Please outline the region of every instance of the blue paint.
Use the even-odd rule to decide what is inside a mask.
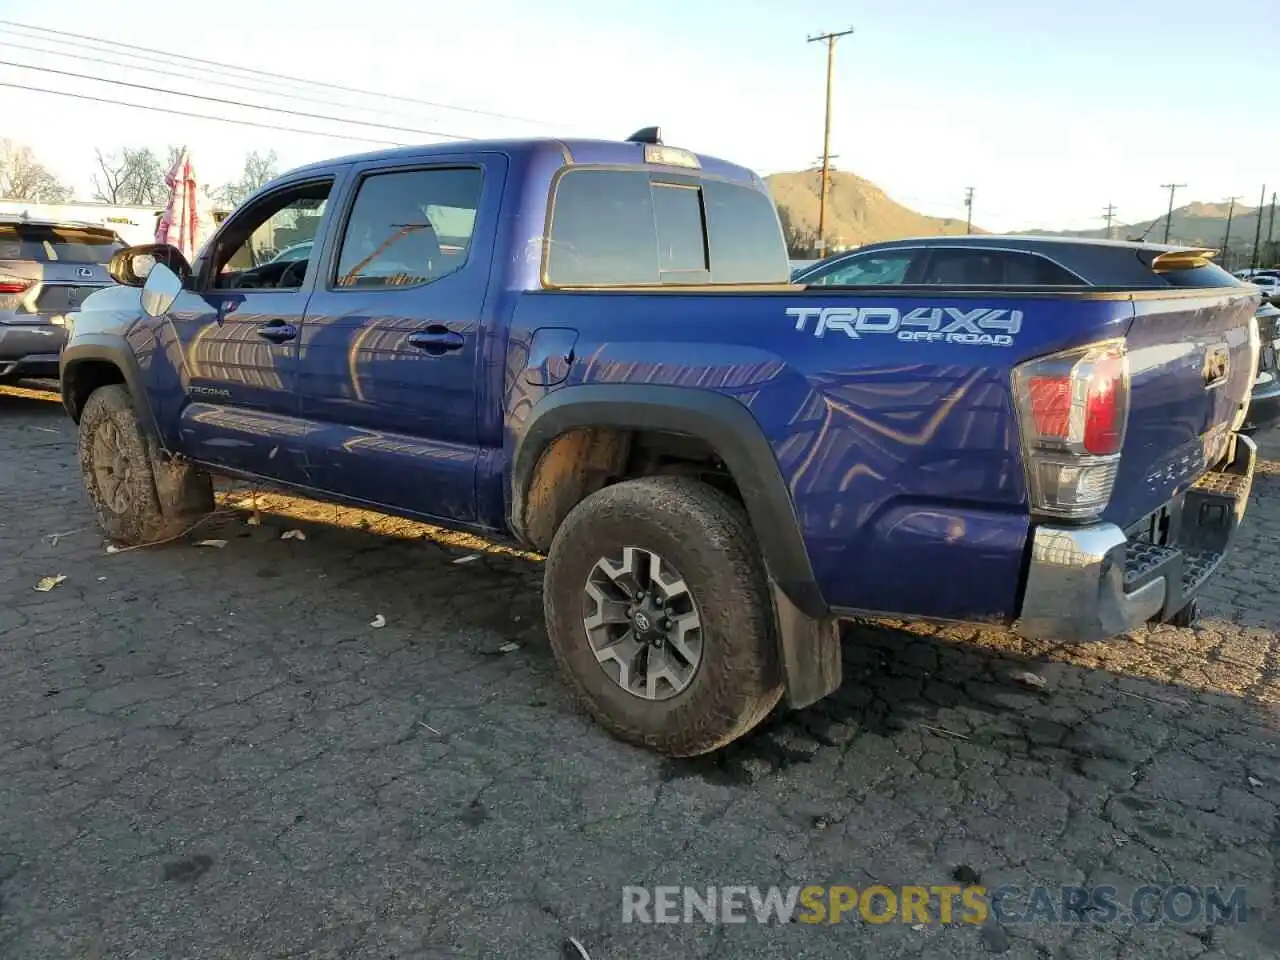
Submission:
[[[1242,329],[1254,300],[1140,300],[922,290],[549,291],[540,288],[549,191],[569,152],[576,163],[637,165],[643,158],[638,144],[543,141],[440,145],[346,158],[294,171],[262,192],[325,175],[335,179],[306,279],[300,290],[186,291],[164,322],[139,318],[136,290],[107,290],[85,302],[75,336],[125,331],[141,366],[164,446],[210,465],[351,502],[503,536],[510,534],[512,456],[540,401],[558,391],[588,384],[674,385],[715,392],[738,401],[759,426],[785,482],[818,586],[831,606],[969,620],[1008,620],[1015,617],[1031,516],[1010,382],[1017,362],[1102,339],[1127,336],[1134,368],[1128,440],[1107,519],[1128,524],[1161,504],[1205,469],[1193,456],[1208,429],[1231,420],[1248,378],[1247,345],[1232,341],[1233,379],[1215,393],[1205,393],[1198,365],[1205,346]],[[381,171],[470,165],[483,170],[483,193],[464,265],[428,284],[364,289],[332,283],[342,227],[361,178]],[[835,325],[820,336],[785,311],[795,307],[944,308],[1020,310],[1023,324],[1008,346],[907,341],[871,328],[854,338]],[[704,157],[703,173],[764,190],[754,173]],[[298,336],[273,342],[262,333],[276,321],[296,326]]]

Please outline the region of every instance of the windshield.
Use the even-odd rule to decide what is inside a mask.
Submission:
[[[125,245],[118,237],[109,232],[87,228],[47,225],[21,224],[0,224],[0,260],[23,260],[41,262],[61,262],[107,264],[117,250],[123,249]]]

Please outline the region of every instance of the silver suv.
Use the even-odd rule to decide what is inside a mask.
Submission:
[[[65,339],[64,316],[79,309],[79,305],[91,292],[113,283],[105,268],[115,252],[127,246],[114,232],[92,224],[0,217],[0,381],[29,377],[57,377],[59,351]]]

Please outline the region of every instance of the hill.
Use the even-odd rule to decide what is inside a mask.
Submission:
[[[1171,243],[1221,248],[1226,238],[1228,204],[1194,202],[1177,208],[1173,212],[1169,237]],[[1258,208],[1236,205],[1231,221],[1230,247],[1237,253],[1251,251],[1258,223]],[[1142,237],[1154,242],[1164,242],[1166,216],[1162,215],[1157,218],[1116,225],[1111,234],[1114,239],[1136,239]],[[1056,231],[1039,229],[1024,232],[1037,235],[1105,238],[1108,234],[1104,227],[1087,230]],[[1271,230],[1271,207],[1262,208],[1262,223],[1261,234],[1264,245]]]
[[[850,247],[877,241],[909,237],[965,234],[965,220],[935,218],[914,211],[892,200],[876,185],[849,172],[831,171],[827,198],[826,231],[828,242],[836,247]],[[821,171],[815,170],[774,174],[765,178],[793,247],[798,249],[811,245],[816,236],[819,215]],[[987,232],[974,227],[974,233]]]

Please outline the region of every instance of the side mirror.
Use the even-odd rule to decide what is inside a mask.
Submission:
[[[179,278],[180,283],[185,283],[192,273],[191,267],[180,250],[170,244],[148,244],[129,247],[119,251],[112,256],[107,268],[109,274],[118,284],[143,288],[155,266],[162,265]]]
[[[141,307],[149,317],[158,317],[168,312],[183,290],[183,280],[164,264],[157,261],[149,271],[141,295]]]

